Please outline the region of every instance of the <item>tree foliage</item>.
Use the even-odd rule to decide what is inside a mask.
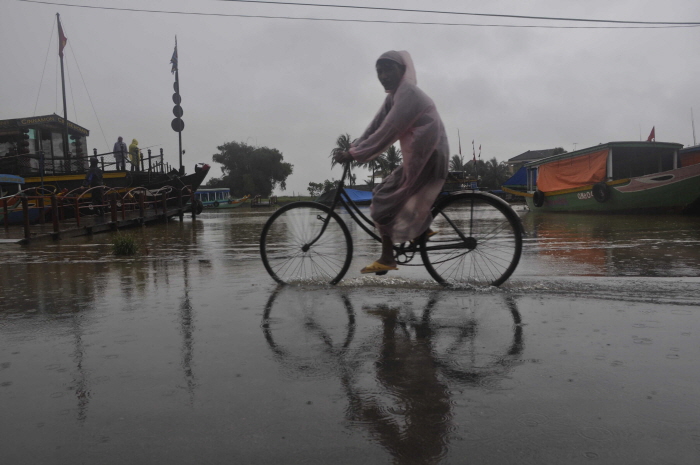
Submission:
[[[498,162],[495,157],[489,160],[485,161],[478,159],[475,163],[473,159],[465,162],[463,158],[458,155],[453,155],[450,161],[449,167],[450,171],[463,172],[468,179],[478,179],[478,184],[481,189],[499,189],[504,181],[505,181],[511,176],[508,165],[503,162]]]
[[[310,182],[309,185],[308,190],[311,197],[317,197],[324,193],[336,188],[337,188],[339,181],[326,179],[323,183],[318,183]]]
[[[350,150],[352,141],[350,135],[346,133],[339,136],[336,141],[336,146],[332,149],[330,153],[331,161],[331,167],[334,167],[337,163],[334,158],[335,154],[346,152]],[[348,178],[348,184],[354,187],[356,179],[356,175],[352,174],[352,168],[358,165],[357,161],[350,163],[350,170]]]
[[[219,153],[212,156],[213,161],[222,165],[221,169],[223,174],[221,178],[214,178],[209,180],[206,187],[228,187],[231,191],[231,195],[235,197],[241,197],[245,195],[260,195],[264,197],[269,197],[277,186],[286,191],[286,179],[293,173],[293,164],[283,162],[283,154],[275,148],[249,146],[241,142],[228,142],[218,147]]]
[[[459,155],[454,154],[450,161],[449,168],[450,171],[464,171],[466,165],[464,162],[463,158]]]

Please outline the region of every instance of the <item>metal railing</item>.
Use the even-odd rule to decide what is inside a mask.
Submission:
[[[0,172],[8,174],[15,174],[22,177],[63,175],[68,174],[83,174],[89,170],[89,158],[98,157],[102,170],[121,171],[116,169],[116,152],[97,153],[97,149],[93,149],[93,155],[77,155],[71,154],[67,157],[47,157],[43,151],[24,154],[7,155],[0,157]],[[135,171],[147,173],[169,173],[173,168],[169,163],[165,163],[163,149],[157,154],[153,154],[151,149],[147,149],[147,155],[143,156],[142,152],[136,165],[132,163],[127,152],[125,155],[126,171]]]
[[[120,221],[135,220],[141,223],[148,218],[167,218],[169,214],[178,214],[182,220],[184,213],[184,208],[188,202],[193,206],[195,198],[193,187],[188,185],[180,188],[165,186],[155,190],[150,190],[143,187],[136,187],[127,190],[105,186],[97,186],[89,188],[79,188],[72,191],[56,193],[41,187],[31,188],[12,195],[1,197],[3,217],[2,221],[7,231],[12,224],[22,224],[24,231],[24,239],[31,238],[31,224],[44,224],[48,221],[53,222],[53,235],[59,235],[62,227],[82,227],[86,217],[97,217],[100,224],[110,224],[113,229],[118,229]],[[192,208],[192,219],[196,217],[196,209]],[[109,222],[105,219],[109,214]],[[74,224],[69,222],[74,219]]]

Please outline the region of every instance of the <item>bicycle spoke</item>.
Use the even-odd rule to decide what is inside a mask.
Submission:
[[[520,230],[517,221],[507,205],[489,195],[481,193],[462,193],[448,199],[435,209],[432,228],[440,232],[442,240],[423,242],[421,252],[426,268],[438,282],[453,284],[465,283],[479,286],[500,284],[508,278],[519,261],[521,246]]]
[[[349,266],[352,253],[352,242],[347,228],[340,218],[323,205],[310,202],[298,202],[283,207],[272,215],[263,229],[260,246],[263,263],[270,274],[277,282],[284,283],[299,281],[317,281],[335,284],[342,278]]]

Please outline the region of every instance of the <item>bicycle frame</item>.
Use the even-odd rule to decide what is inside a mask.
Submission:
[[[366,233],[372,238],[378,242],[382,243],[382,239],[374,230],[374,222],[363,213],[355,202],[349,197],[345,191],[345,181],[349,174],[350,164],[345,162],[343,173],[336,187],[336,191],[330,206],[331,211],[334,211],[336,207],[340,206],[344,207],[355,223]],[[407,248],[403,244],[399,245],[394,244],[393,248],[398,262],[404,265],[411,266],[422,266],[422,264],[407,264],[412,260],[413,255],[409,256],[408,254],[414,254],[418,252],[417,243],[412,243]],[[308,246],[312,246],[323,234],[330,217],[330,214],[325,220],[324,225],[318,235]],[[401,255],[405,258],[400,259]]]

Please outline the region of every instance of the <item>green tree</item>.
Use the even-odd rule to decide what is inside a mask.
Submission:
[[[390,174],[402,164],[402,155],[401,150],[392,145],[381,155],[383,167],[382,177],[386,177]]]
[[[293,164],[283,162],[283,154],[276,149],[265,147],[253,147],[241,142],[228,142],[218,147],[219,153],[212,156],[213,161],[222,165],[221,169],[223,174],[221,178],[213,178],[207,183],[207,187],[229,187],[232,195],[238,197],[249,194],[254,195],[269,196],[278,185],[282,190],[286,190],[286,179],[293,173]]]
[[[495,157],[485,162],[478,160],[477,167],[477,173],[480,178],[480,187],[486,189],[499,189],[504,181],[505,181],[510,177],[508,167],[509,166],[502,162],[499,163]]]
[[[336,141],[336,147],[333,148],[330,153],[331,161],[331,167],[334,167],[337,163],[334,158],[336,154],[349,151],[351,147],[352,140],[350,135],[346,133],[339,136]],[[349,185],[351,186],[355,185],[356,176],[352,174],[352,168],[358,165],[355,161],[350,164],[350,170],[348,180]]]
[[[319,183],[309,182],[308,190],[311,197],[318,197],[323,191],[324,186],[323,183]]]
[[[384,169],[384,161],[381,156],[380,156],[364,164],[370,168],[372,172],[371,178],[368,179],[368,184],[373,187],[375,184],[375,178],[376,174],[382,172]]]
[[[339,182],[333,179],[329,180],[327,179],[320,183],[310,182],[308,188],[307,188],[309,192],[312,197],[317,197],[326,192],[328,192],[333,189],[337,188]]]
[[[453,155],[453,156],[450,161],[449,168],[450,171],[460,171],[460,172],[465,170],[465,165],[463,161],[463,158],[459,155]]]

